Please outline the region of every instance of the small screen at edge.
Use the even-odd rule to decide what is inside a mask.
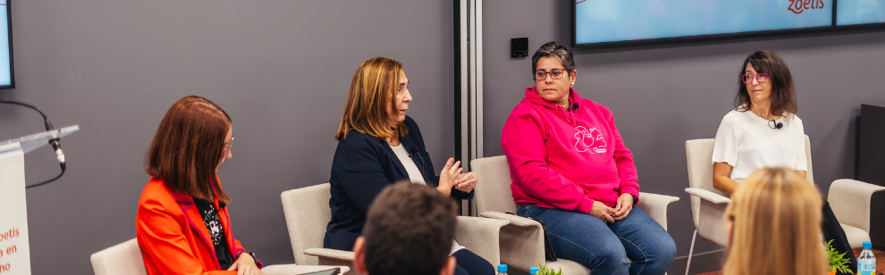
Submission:
[[[9,38],[8,11],[7,0],[0,0],[0,87],[4,86],[8,86],[12,84],[10,48],[11,47]]]

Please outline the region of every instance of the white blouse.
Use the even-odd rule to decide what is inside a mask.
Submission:
[[[408,152],[401,143],[400,145],[396,146],[390,146],[393,151],[403,166],[405,168],[411,182],[417,184],[422,184],[426,185],[426,183],[421,172],[415,163],[410,157]],[[461,249],[466,248],[462,246],[455,240],[453,240],[453,245],[451,250],[450,255]]]
[[[740,183],[752,173],[758,169],[772,167],[784,167],[798,171],[807,171],[807,163],[805,151],[805,136],[803,123],[799,117],[789,113],[775,121],[783,124],[782,128],[776,129],[774,123],[767,121],[750,111],[740,111],[732,110],[723,117],[716,135],[712,159],[712,164],[726,162],[732,167],[730,178]]]
[[[396,146],[390,146],[393,151],[403,166],[405,168],[411,182],[414,183],[426,184],[424,179],[422,173],[414,162],[409,155],[408,151],[406,150],[402,144]]]

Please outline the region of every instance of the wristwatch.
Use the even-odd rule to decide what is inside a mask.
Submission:
[[[239,258],[241,254],[245,253],[251,256],[257,265],[258,264],[258,260],[256,254],[252,252],[245,251],[241,251],[237,253],[237,259]]]

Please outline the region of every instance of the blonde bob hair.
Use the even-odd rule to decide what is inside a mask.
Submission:
[[[406,135],[408,131],[407,127],[401,122],[396,125],[390,125],[390,118],[395,105],[396,95],[403,69],[401,62],[391,58],[383,57],[374,57],[365,61],[359,66],[354,74],[338,131],[334,138],[340,141],[344,141],[351,130],[370,135],[380,140]]]
[[[810,275],[822,275],[828,273],[828,261],[821,241],[822,201],[821,196],[815,187],[795,172],[786,168],[766,168],[758,170],[749,176],[737,189],[732,197],[732,202],[728,207],[725,215],[726,223],[732,224],[729,239],[728,257],[724,269],[724,274],[735,275],[797,274]]]

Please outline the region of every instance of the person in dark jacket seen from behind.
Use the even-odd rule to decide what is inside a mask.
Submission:
[[[454,236],[456,221],[456,206],[451,200],[427,186],[403,182],[390,185],[382,191],[370,207],[363,236],[357,238],[354,248],[354,270],[360,274],[409,275],[453,275],[456,267],[456,259],[449,255],[451,242]]]

